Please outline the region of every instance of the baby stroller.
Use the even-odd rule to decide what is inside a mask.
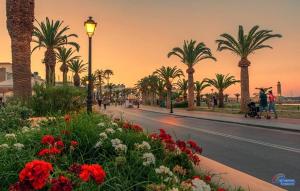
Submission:
[[[245,118],[249,117],[248,116],[252,118],[256,117],[259,118],[259,113],[258,115],[259,111],[259,106],[258,108],[254,102],[251,102],[247,104],[248,108],[247,114],[246,112],[245,114]]]

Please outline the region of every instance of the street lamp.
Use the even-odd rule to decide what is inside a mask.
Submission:
[[[92,55],[91,51],[92,47],[92,37],[94,33],[95,29],[97,25],[97,23],[91,18],[93,17],[89,17],[87,21],[84,22],[84,24],[89,40],[89,46],[88,63],[88,87],[87,104],[87,112],[90,113],[92,112],[92,64]]]
[[[170,113],[172,114],[173,113],[173,109],[172,96],[172,81],[173,80],[169,79],[169,84],[171,85],[170,96]]]

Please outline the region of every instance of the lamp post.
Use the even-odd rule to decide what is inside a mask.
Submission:
[[[94,33],[95,29],[97,25],[97,23],[91,18],[93,17],[89,17],[87,21],[84,22],[84,25],[88,36],[89,42],[89,46],[88,63],[88,86],[87,103],[87,112],[90,113],[92,112],[92,51],[91,53],[92,45],[92,37]]]

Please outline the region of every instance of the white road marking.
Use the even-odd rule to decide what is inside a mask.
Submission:
[[[140,115],[138,115],[132,112],[126,112],[132,115],[154,121],[162,123],[170,124],[171,125],[181,127],[188,129],[206,133],[218,136],[220,136],[232,139],[250,143],[261,145],[268,147],[270,147],[287,151],[298,153],[300,153],[300,149],[291,147],[274,144],[257,140],[246,138],[228,134],[218,132],[192,127],[185,125],[178,124],[170,122],[162,121],[148,117]],[[125,112],[119,110],[120,112],[124,114]]]

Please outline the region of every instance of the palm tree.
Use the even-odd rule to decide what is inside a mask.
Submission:
[[[210,84],[206,83],[203,79],[200,83],[200,81],[196,81],[195,83],[196,97],[196,101],[197,99],[196,104],[197,106],[201,106],[201,93],[205,88],[210,86]]]
[[[234,96],[235,94],[237,103],[239,102],[239,99],[240,93],[235,93]]]
[[[235,77],[228,74],[226,76],[222,74],[216,74],[216,79],[207,79],[206,77],[205,81],[210,84],[218,90],[219,105],[220,109],[222,107],[224,107],[224,94],[223,94],[225,89],[226,89],[232,85],[241,81],[235,79]]]
[[[156,75],[164,82],[165,86],[167,89],[167,108],[170,108],[171,106],[171,100],[172,86],[172,82],[175,78],[179,78],[184,75],[181,69],[178,69],[176,66],[172,67],[166,66],[168,67],[162,66],[161,68],[157,69],[154,73],[154,75]]]
[[[236,39],[229,34],[225,33],[220,35],[222,38],[215,41],[218,43],[218,51],[228,50],[238,55],[240,58],[238,65],[241,69],[240,77],[241,83],[241,112],[245,112],[247,108],[247,104],[250,100],[249,85],[249,79],[248,68],[251,64],[247,57],[251,54],[255,52],[260,49],[267,48],[273,48],[269,45],[264,44],[266,41],[272,38],[278,38],[283,37],[279,34],[272,34],[272,30],[259,30],[259,26],[252,27],[248,34],[244,34],[243,26],[239,26],[238,35]]]
[[[210,49],[206,47],[206,46],[203,42],[196,44],[198,43],[194,40],[189,40],[191,41],[184,41],[184,43],[183,48],[177,47],[173,48],[171,52],[168,53],[168,57],[175,56],[179,57],[182,60],[180,61],[189,67],[186,71],[188,75],[188,92],[189,96],[188,103],[189,108],[191,111],[194,107],[194,80],[193,75],[195,71],[193,67],[196,64],[202,60],[206,59],[210,59],[217,60],[213,57]]]
[[[159,79],[157,82],[157,92],[159,99],[159,105],[162,106],[165,89],[165,84],[163,80]]]
[[[185,101],[187,101],[187,95],[188,85],[188,81],[184,79],[181,80],[181,78],[176,84],[179,88],[179,89],[183,95],[184,102]]]
[[[224,94],[225,102],[228,102],[229,94]]]
[[[57,61],[62,63],[60,69],[63,74],[63,84],[66,84],[67,82],[67,74],[69,70],[68,65],[72,60],[77,59],[80,57],[78,56],[74,56],[72,55],[76,52],[71,48],[66,49],[65,47],[59,47],[57,50],[56,55]]]
[[[29,0],[25,1],[21,0],[6,0],[7,29],[11,38],[12,65],[13,81],[13,91],[15,96],[25,99],[32,95],[31,78],[31,49],[30,45],[32,37],[34,16],[34,0]]]
[[[109,84],[110,76],[115,74],[113,72],[113,71],[109,69],[105,69],[107,70],[104,70],[104,75],[107,80],[107,84]]]
[[[84,65],[83,60],[75,59],[71,61],[72,62],[68,64],[69,69],[74,73],[73,79],[74,85],[74,86],[79,87],[80,85],[80,78],[79,74],[86,71],[87,68],[86,67],[87,64],[85,64]]]
[[[100,71],[99,69],[95,71],[95,76],[96,76],[98,80],[99,92],[101,98],[102,94],[102,86],[104,82],[103,83],[103,78],[105,78],[105,74],[103,70],[101,69]]]
[[[108,90],[109,100],[111,100],[112,94],[112,92],[116,85],[112,83],[107,83],[109,84],[106,84],[105,88]]]
[[[34,26],[33,35],[34,39],[33,40],[37,45],[33,48],[32,52],[36,50],[38,48],[46,48],[45,56],[44,58],[46,69],[46,80],[47,84],[54,85],[55,85],[55,73],[56,57],[55,50],[63,46],[68,45],[75,47],[78,52],[79,48],[79,45],[75,42],[69,40],[70,37],[77,37],[77,35],[75,34],[65,34],[70,28],[66,26],[62,28],[63,21],[58,21],[60,20],[55,21],[51,20],[51,22],[48,17],[47,17],[45,22],[37,22],[39,26]]]

